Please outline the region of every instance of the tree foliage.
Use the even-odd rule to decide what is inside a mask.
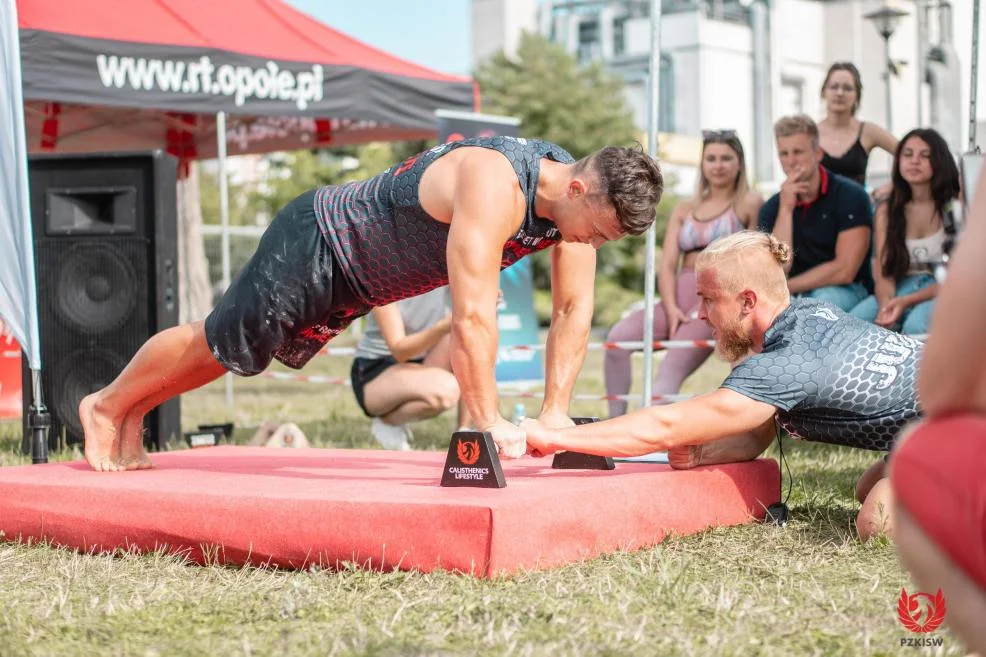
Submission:
[[[269,222],[278,211],[299,195],[314,188],[367,178],[380,173],[390,166],[434,144],[424,141],[388,143],[376,142],[363,145],[327,150],[304,150],[281,154],[267,158],[269,173],[260,188],[247,191],[240,186],[229,184],[229,205],[230,225],[250,225]],[[220,223],[218,178],[215,174],[203,172],[201,176],[202,190],[202,208],[206,223]]]
[[[630,145],[638,139],[631,111],[624,100],[622,80],[606,72],[598,62],[582,67],[563,47],[540,36],[524,33],[521,38],[515,56],[511,57],[501,51],[479,66],[474,76],[480,87],[484,111],[521,118],[521,136],[547,140],[566,148],[577,160],[607,145]]]

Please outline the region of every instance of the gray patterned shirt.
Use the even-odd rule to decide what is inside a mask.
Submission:
[[[780,314],[765,334],[763,350],[734,368],[722,385],[749,398],[776,406],[779,425],[794,437],[873,450],[889,451],[900,430],[921,413],[916,395],[916,375],[923,344],[919,341],[853,317],[828,303],[807,299],[792,299],[791,305]]]

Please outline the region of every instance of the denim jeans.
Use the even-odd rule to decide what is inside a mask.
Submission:
[[[900,332],[907,334],[927,334],[934,305],[934,298],[911,306],[903,311],[899,328]],[[921,273],[904,277],[896,284],[896,296],[899,297],[916,292],[935,283],[935,279],[931,274]],[[876,297],[872,295],[862,301],[851,310],[850,314],[866,321],[872,322],[876,319],[879,309]]]
[[[828,302],[847,312],[858,304],[866,297],[866,287],[860,283],[853,283],[846,285],[838,285],[818,288],[796,295],[801,298],[809,298]]]

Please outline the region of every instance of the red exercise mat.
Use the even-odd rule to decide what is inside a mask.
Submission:
[[[614,471],[551,470],[551,458],[503,461],[506,489],[441,488],[439,482],[446,454],[435,452],[391,452],[376,450],[271,449],[259,447],[218,447],[153,454],[154,470],[97,474],[83,462],[0,468],[0,528],[7,538],[47,538],[58,544],[86,551],[130,547],[148,551],[164,544],[198,562],[273,564],[294,569],[317,563],[331,568],[346,560],[373,568],[430,570],[441,568],[484,576],[559,565],[621,549],[637,549],[660,542],[669,533],[690,534],[712,526],[741,524],[763,516],[764,508],[779,499],[779,469],[772,459],[678,471],[657,464],[619,463]]]

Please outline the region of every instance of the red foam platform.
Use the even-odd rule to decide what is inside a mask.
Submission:
[[[614,471],[551,470],[551,458],[503,461],[506,489],[442,488],[439,484],[446,454],[434,452],[389,452],[373,450],[272,449],[259,447],[219,447],[153,454],[154,470],[98,474],[79,462],[0,468],[0,528],[7,539],[46,538],[57,544],[87,551],[132,547],[149,551],[165,545],[199,562],[272,564],[293,569],[316,564],[331,567],[348,560],[370,568],[431,570],[441,568],[484,576],[560,565],[620,549],[637,549],[660,542],[668,533],[689,534],[714,526],[741,524],[763,516],[765,507],[779,500],[780,472],[772,458],[678,472],[659,464],[619,463]]]

